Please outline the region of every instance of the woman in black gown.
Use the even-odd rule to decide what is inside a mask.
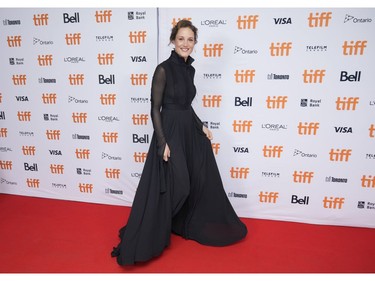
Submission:
[[[195,70],[191,64],[194,60],[190,55],[197,41],[197,29],[190,21],[182,20],[172,29],[170,40],[175,46],[169,58],[157,66],[153,77],[151,89],[151,115],[154,131],[140,181],[134,199],[130,215],[126,226],[121,229],[119,234],[121,241],[118,246],[113,249],[112,254],[120,265],[130,265],[136,262],[146,261],[160,255],[170,242],[170,237],[172,232],[185,238],[194,240],[204,245],[221,246],[232,244],[244,238],[247,233],[247,228],[239,219],[229,201],[225,192],[213,152],[211,144],[212,134],[209,129],[205,127],[192,108],[191,103],[197,93],[194,84]]]

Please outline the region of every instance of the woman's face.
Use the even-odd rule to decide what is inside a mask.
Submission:
[[[188,27],[183,27],[185,28],[180,28],[177,33],[176,36],[175,40],[171,42],[175,45],[175,50],[177,54],[184,58],[186,62],[188,57],[192,52],[194,48],[195,44],[194,32]]]

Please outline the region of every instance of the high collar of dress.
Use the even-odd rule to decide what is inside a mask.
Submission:
[[[175,50],[172,50],[171,53],[171,58],[173,62],[184,65],[191,65],[193,63],[194,59],[190,56],[188,57],[186,61],[185,60],[183,57],[179,56]]]

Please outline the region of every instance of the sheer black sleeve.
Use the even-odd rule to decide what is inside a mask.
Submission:
[[[158,155],[161,156],[163,155],[166,143],[166,141],[162,125],[161,110],[162,105],[163,101],[163,96],[166,83],[166,78],[165,69],[159,65],[155,70],[153,77],[151,89],[151,117],[155,134],[156,134],[158,150]]]

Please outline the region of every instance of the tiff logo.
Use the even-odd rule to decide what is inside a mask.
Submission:
[[[48,14],[36,14],[36,15],[34,14],[33,18],[33,22],[35,26],[43,26],[48,25]]]
[[[268,95],[266,102],[268,110],[269,109],[284,109],[287,102],[288,97],[286,96],[273,96],[273,98],[272,98],[269,96]]]
[[[264,203],[276,203],[278,196],[279,198],[279,193],[277,192],[265,192],[261,191],[259,194],[259,202]]]
[[[78,149],[78,147],[75,151],[76,158],[79,159],[89,159],[90,157],[90,149]]]
[[[236,84],[237,83],[252,83],[255,76],[255,70],[249,69],[245,69],[247,70],[236,70],[235,74],[234,75]]]
[[[50,172],[53,174],[64,174],[64,165],[60,164],[50,164]]]
[[[104,23],[111,22],[112,10],[106,10],[102,11],[96,11],[95,14],[95,19],[97,23]]]
[[[359,97],[343,97],[341,101],[341,97],[338,97],[335,103],[336,103],[336,109],[339,110],[356,110],[356,107],[359,102]]]
[[[81,43],[81,33],[70,33],[65,35],[65,39],[66,45],[70,46],[71,45],[80,45]]]
[[[233,131],[236,132],[250,132],[250,130],[252,126],[252,121],[250,120],[234,120],[232,125],[233,127]]]
[[[46,130],[46,135],[48,140],[60,140],[61,131],[59,130]]]
[[[8,128],[0,128],[0,137],[5,138],[7,137],[8,130],[6,129]]]
[[[305,69],[303,75],[302,73],[304,83],[323,83],[323,78],[325,75],[325,71],[327,70],[318,70],[320,69],[314,70],[310,69],[309,71]]]
[[[314,176],[314,172],[304,171],[298,171],[300,172],[294,171],[293,176],[293,181],[297,183],[306,183],[310,184],[312,179]]]
[[[17,86],[22,85],[26,85],[26,81],[27,79],[25,74],[22,74],[18,75],[13,75],[12,78],[13,84]]]
[[[121,169],[106,168],[105,170],[105,174],[106,178],[113,179],[119,179],[121,171],[119,170]]]
[[[319,128],[320,123],[316,122],[309,122],[311,123],[304,122],[304,124],[301,123],[303,122],[299,122],[298,129],[298,134],[301,135],[316,135]]]
[[[308,26],[312,28],[319,27],[328,27],[330,19],[332,19],[332,12],[321,12],[323,13],[316,12],[314,16],[312,12],[309,14],[308,21]]]
[[[69,79],[69,84],[75,86],[79,85],[83,85],[85,77],[84,78],[84,74],[69,74],[68,81]]]
[[[220,147],[220,143],[211,143],[212,148],[215,155],[219,155],[218,154]]]
[[[76,112],[78,113],[73,112],[72,114],[72,118],[74,123],[86,123],[87,121],[87,113],[79,112],[81,113]]]
[[[222,96],[220,95],[204,95],[202,99],[203,103],[203,107],[220,107],[220,104],[222,100]]]
[[[325,196],[323,200],[323,206],[324,208],[335,209],[342,209],[345,199],[346,198],[333,197],[329,197],[329,200],[327,196]]]
[[[45,104],[56,104],[57,96],[57,94],[55,93],[43,93],[42,96],[42,102]]]
[[[131,31],[129,34],[130,43],[133,44],[145,43],[146,38],[147,34],[147,32],[145,31]]]
[[[259,16],[257,15],[246,15],[244,16],[238,16],[237,19],[237,27],[239,30],[246,29],[256,29],[256,25],[259,19]]]
[[[366,177],[364,174],[361,179],[361,186],[365,188],[369,187],[374,188],[375,188],[375,176],[372,176],[370,175]]]
[[[264,145],[263,150],[263,156],[267,158],[280,158],[283,151],[283,146],[271,146]]]
[[[38,60],[38,65],[41,66],[51,66],[53,61],[53,56],[51,55],[38,55],[37,62]]]
[[[103,137],[103,141],[106,143],[117,143],[118,139],[118,132],[103,132],[102,137]]]
[[[375,124],[371,124],[369,130],[369,137],[371,138],[375,138]]]
[[[92,193],[93,189],[93,184],[81,183],[79,183],[79,191],[82,193]]]
[[[278,42],[276,43],[272,42],[270,48],[269,46],[271,56],[288,56],[290,55],[290,51],[292,48],[292,42],[281,42],[283,43]]]
[[[116,99],[116,94],[101,94],[99,99],[100,99],[101,104],[104,105],[115,105]]]
[[[35,179],[27,178],[26,181],[27,187],[34,188],[39,188],[40,184],[40,180],[39,179]]]
[[[246,167],[231,167],[230,172],[231,179],[232,178],[234,178],[239,179],[237,178],[243,179],[247,179],[247,177],[250,171],[250,169]]]
[[[134,152],[133,157],[135,162],[138,163],[144,163],[147,157],[147,153],[145,152]]]
[[[366,45],[368,41],[366,40],[362,40],[364,41],[355,41],[357,42],[351,41],[348,44],[348,41],[344,41],[344,44],[342,45],[343,51],[343,55],[347,56],[348,55],[363,55],[364,53],[364,49],[368,46]]]
[[[36,149],[35,146],[22,146],[22,151],[23,155],[27,156],[30,155],[35,156]]]
[[[31,112],[29,111],[18,111],[17,114],[18,120],[22,122],[27,122],[31,121]]]
[[[148,79],[148,75],[146,74],[131,74],[130,81],[131,79],[131,85],[135,86],[142,85],[146,85],[147,79]]]
[[[22,37],[18,35],[19,36],[7,36],[7,39],[8,47],[21,47]]]
[[[114,57],[114,53],[109,53],[101,54],[99,53],[97,57],[98,61],[98,64],[101,65],[112,65],[113,63]]]
[[[12,161],[8,161],[0,160],[0,169],[5,170],[12,170]]]
[[[134,114],[132,115],[133,125],[147,125],[148,119],[149,118],[147,114]]]
[[[223,44],[218,44],[214,43],[216,44],[204,44],[203,51],[204,57],[221,57],[222,55],[223,48]]]
[[[351,149],[331,149],[329,153],[329,160],[331,161],[348,162],[351,155],[352,151]]]

